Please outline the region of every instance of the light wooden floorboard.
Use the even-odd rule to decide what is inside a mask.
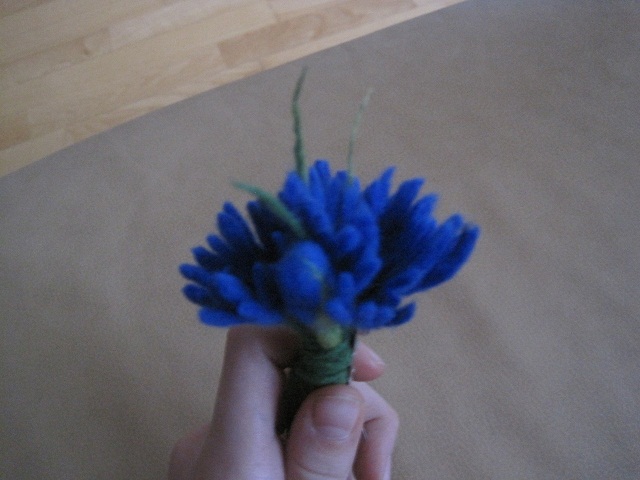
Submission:
[[[216,87],[456,3],[463,0],[77,0],[1,0],[0,5],[0,176],[5,175],[83,139],[155,110]]]

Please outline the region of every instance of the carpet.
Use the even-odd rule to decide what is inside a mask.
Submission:
[[[470,0],[170,106],[63,150],[0,180],[0,312],[1,390],[0,477],[5,478],[164,479],[169,452],[175,440],[210,417],[226,332],[198,324],[195,307],[182,298],[178,267],[214,228],[215,216],[226,199],[243,206],[249,196],[231,187],[231,180],[245,180],[275,192],[293,165],[290,96],[302,65],[310,67],[300,106],[309,156],[331,159],[334,169],[343,169],[352,119],[368,86],[375,91],[363,121],[354,157],[357,174],[368,183],[388,165],[397,165],[396,181],[420,175],[428,180],[424,191],[439,192],[439,219],[458,211],[482,227],[482,237],[470,262],[454,280],[418,298],[417,318],[399,329],[371,333],[365,339],[387,361],[388,371],[374,385],[400,414],[401,428],[394,458],[394,479],[640,478],[640,155],[640,2],[616,0],[544,0],[538,1]]]

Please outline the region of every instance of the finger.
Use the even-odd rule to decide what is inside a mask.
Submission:
[[[374,380],[383,374],[385,367],[384,361],[376,354],[374,350],[360,340],[357,340],[354,353],[352,372],[352,378],[357,381],[369,381]]]
[[[385,479],[390,478],[391,459],[399,424],[398,416],[394,409],[372,388],[366,383],[352,383],[353,387],[359,390],[365,400],[366,407],[363,431],[363,435],[359,445],[354,467],[355,478],[378,479]]]
[[[196,472],[204,478],[251,478],[252,472],[237,472],[238,467],[249,464],[254,470],[260,468],[255,462],[268,462],[281,461],[281,446],[275,432],[275,417],[282,378],[282,371],[278,364],[287,364],[295,352],[290,334],[279,329],[261,329],[257,327],[236,327],[229,330],[225,349],[224,364],[219,384],[211,427],[204,444]],[[271,470],[275,466],[264,464],[264,471]],[[258,438],[266,441],[255,442]],[[252,459],[253,463],[245,460]]]
[[[301,407],[294,420],[287,443],[286,464],[287,479],[298,480],[326,480],[337,479],[344,480],[350,476],[363,425],[365,409],[364,400],[359,390],[351,386],[338,385],[321,388],[310,394]]]
[[[168,480],[193,480],[197,463],[210,428],[210,424],[206,424],[191,432],[176,443],[171,453],[169,467]]]

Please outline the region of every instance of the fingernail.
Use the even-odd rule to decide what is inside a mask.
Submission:
[[[353,398],[342,396],[324,396],[318,398],[314,404],[313,415],[313,422],[314,426],[319,433],[328,440],[337,441],[343,441],[349,438],[358,419],[360,408],[360,402]]]
[[[376,364],[381,366],[385,366],[386,365],[384,361],[375,351],[371,349],[369,353],[372,361]]]
[[[372,348],[365,344],[360,342],[359,340],[356,340],[357,344],[356,343],[356,348],[360,347],[368,358],[367,361],[374,364],[381,366],[385,366],[386,365],[384,361]]]

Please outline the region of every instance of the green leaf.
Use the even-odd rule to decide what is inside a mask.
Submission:
[[[348,171],[351,178],[354,174],[353,158],[353,154],[355,146],[355,142],[357,135],[362,119],[363,114],[368,105],[371,96],[373,92],[373,89],[369,88],[366,93],[362,100],[353,123],[351,131],[349,144],[348,148],[347,159],[347,163]]]
[[[297,81],[292,100],[292,112],[294,125],[293,126],[295,136],[294,151],[294,155],[296,163],[296,170],[300,177],[306,182],[308,181],[308,172],[306,162],[306,156],[303,139],[301,125],[301,118],[299,106],[299,100],[307,71],[307,67],[304,67]]]
[[[306,233],[303,226],[299,220],[278,197],[270,193],[259,187],[241,182],[233,182],[233,186],[239,189],[247,192],[255,196],[259,200],[275,215],[282,220],[289,226],[296,236],[302,239],[306,237]]]

